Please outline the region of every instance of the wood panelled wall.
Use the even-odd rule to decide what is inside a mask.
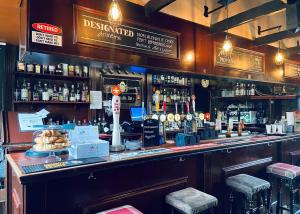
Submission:
[[[27,36],[27,40],[21,40],[26,42],[20,45],[25,45],[27,51],[31,51],[44,52],[52,54],[59,54],[79,56],[90,59],[95,59],[100,61],[131,65],[135,65],[164,70],[168,69],[202,74],[204,73],[221,76],[230,76],[235,77],[248,78],[248,73],[230,70],[218,69],[214,69],[213,64],[214,58],[213,54],[214,42],[223,42],[224,38],[224,33],[216,34],[211,34],[209,28],[164,14],[160,13],[156,13],[150,17],[145,17],[144,8],[126,1],[120,1],[123,14],[126,19],[133,20],[140,23],[181,33],[180,46],[181,60],[175,60],[132,52],[119,49],[102,47],[98,48],[87,46],[74,44],[73,5],[75,4],[102,11],[108,11],[110,0],[53,0],[49,1],[31,0],[24,0],[22,8],[28,6],[27,14],[22,13],[22,24],[28,23],[20,29],[27,29],[27,34],[21,31],[21,37],[26,39],[26,35],[30,35],[30,27],[32,23],[39,22],[46,22],[57,26],[61,26],[63,30],[63,47],[56,47],[37,44],[30,42],[30,36]],[[265,54],[265,63],[266,73],[261,75],[251,75],[252,79],[264,81],[277,81],[284,82],[282,75],[282,66],[275,65],[273,61],[275,53],[277,49],[270,46],[264,46],[256,47],[251,40],[246,39],[236,36],[231,36],[232,41],[235,46],[260,52]],[[192,52],[195,57],[194,61],[190,62],[185,59],[186,55]],[[291,59],[300,62],[300,57],[294,55]]]

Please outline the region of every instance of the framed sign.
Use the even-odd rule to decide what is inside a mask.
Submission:
[[[159,125],[159,121],[154,119],[148,119],[144,121],[143,126],[143,147],[147,147],[158,146],[160,145]]]
[[[300,77],[300,65],[299,63],[288,60],[284,63],[284,78],[290,78],[299,79]]]
[[[222,49],[222,44],[218,43],[214,43],[214,67],[220,67],[227,68],[244,71],[249,72],[255,72],[264,73],[265,69],[265,55],[262,53],[249,50],[240,48],[234,47],[232,53],[229,55],[224,53]]]
[[[107,19],[107,15],[103,12],[76,5],[74,7],[74,25],[75,43],[84,44],[95,46],[115,47],[116,48],[132,51],[175,59],[180,59],[179,50],[180,34],[176,32],[173,32],[151,27],[127,20],[123,20],[122,25],[115,27],[116,26],[111,26]]]

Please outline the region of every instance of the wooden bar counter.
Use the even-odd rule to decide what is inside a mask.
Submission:
[[[111,154],[107,161],[78,166],[27,174],[22,171],[22,165],[43,163],[46,159],[40,158],[27,158],[24,153],[13,153],[7,155],[8,162],[9,184],[9,213],[27,214],[94,213],[122,205],[130,204],[147,214],[153,214],[168,213],[168,208],[164,201],[164,196],[170,192],[191,186],[215,196],[219,199],[218,213],[224,213],[225,204],[228,197],[224,182],[227,177],[239,173],[246,173],[260,177],[265,179],[265,167],[271,163],[280,161],[295,164],[300,157],[300,135],[296,133],[285,136],[266,136],[260,135],[244,137],[203,141],[198,146],[176,147],[170,147],[153,151],[139,151],[133,156],[129,154]],[[65,155],[63,159],[69,159]]]

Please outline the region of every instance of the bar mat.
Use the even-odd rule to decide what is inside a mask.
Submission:
[[[102,158],[83,158],[81,159],[77,159],[65,161],[60,161],[42,164],[39,164],[22,166],[22,171],[26,174],[28,174],[38,172],[51,170],[56,169],[66,168],[68,167],[84,165],[89,164],[103,162],[107,161],[106,160]]]

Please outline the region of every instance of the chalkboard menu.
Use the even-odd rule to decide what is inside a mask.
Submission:
[[[143,141],[144,147],[160,146],[159,145],[160,141],[159,128],[159,121],[154,119],[148,119],[144,121],[143,130]]]
[[[167,31],[143,25],[130,21],[124,20],[121,26],[111,26],[107,19],[107,15],[102,12],[79,6],[74,6],[75,24],[75,42],[78,43],[96,46],[100,46],[113,47],[143,53],[176,59],[179,59],[179,33]]]
[[[300,64],[295,63],[291,61],[286,61],[284,64],[284,77],[287,78],[300,78]]]
[[[214,58],[214,66],[217,67],[223,67],[228,68],[245,71],[252,72],[264,72],[264,70],[265,58],[263,53],[255,52],[250,50],[234,47],[232,53],[230,54],[226,54],[222,49],[222,45],[218,43],[215,43]]]

